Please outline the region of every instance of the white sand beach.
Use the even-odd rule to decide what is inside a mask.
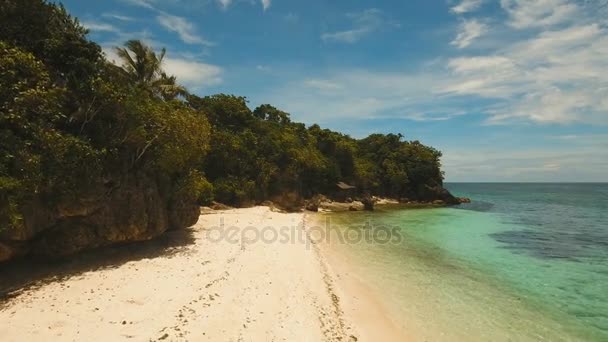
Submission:
[[[201,216],[199,222],[187,232],[189,239],[179,247],[167,248],[171,252],[134,258],[115,265],[108,265],[44,281],[11,294],[10,298],[3,300],[0,307],[0,334],[2,341],[159,341],[329,341],[408,340],[383,316],[382,309],[366,293],[366,289],[339,265],[345,261],[329,254],[306,239],[298,238],[304,231],[305,221],[315,219],[312,215],[276,213],[265,207],[212,212]],[[118,247],[126,250],[131,246]]]

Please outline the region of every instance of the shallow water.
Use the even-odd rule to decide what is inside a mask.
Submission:
[[[371,288],[397,325],[420,336],[421,340],[566,341],[608,341],[608,188],[607,184],[447,184],[448,188],[457,195],[471,197],[475,202],[461,207],[433,209],[385,209],[372,213],[336,213],[329,216],[340,232],[360,232],[377,230],[380,226],[393,227],[400,240],[384,243],[363,239],[358,243],[332,243],[335,249],[351,260],[352,271]]]

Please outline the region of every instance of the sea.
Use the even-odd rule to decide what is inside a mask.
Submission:
[[[331,213],[327,216],[337,233],[355,238],[332,242],[330,247],[347,259],[353,273],[368,289],[396,326],[424,341],[608,341],[608,184],[490,183],[449,183],[445,185],[454,195],[472,198],[472,203],[453,207],[410,209],[399,205],[378,207],[374,212]]]

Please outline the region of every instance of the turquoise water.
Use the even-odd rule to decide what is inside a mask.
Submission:
[[[393,227],[401,238],[398,243],[381,243],[370,241],[347,244],[336,244],[335,248],[352,261],[353,272],[376,294],[397,325],[425,340],[562,341],[608,341],[608,184],[447,184],[448,188],[457,195],[471,197],[474,203],[451,208],[425,209],[383,209],[373,213],[331,214],[332,220],[346,229],[361,231],[379,226]]]

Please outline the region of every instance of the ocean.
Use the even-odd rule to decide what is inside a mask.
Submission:
[[[371,239],[355,239],[348,243],[332,240],[331,247],[348,259],[351,270],[367,287],[398,327],[428,341],[608,341],[608,184],[530,184],[499,183],[493,184],[454,183],[445,185],[454,195],[471,198],[474,202],[455,207],[426,209],[407,209],[397,206],[379,208],[376,212],[334,213],[328,215],[336,232],[350,234],[367,232]],[[384,238],[388,231],[391,239]]]

